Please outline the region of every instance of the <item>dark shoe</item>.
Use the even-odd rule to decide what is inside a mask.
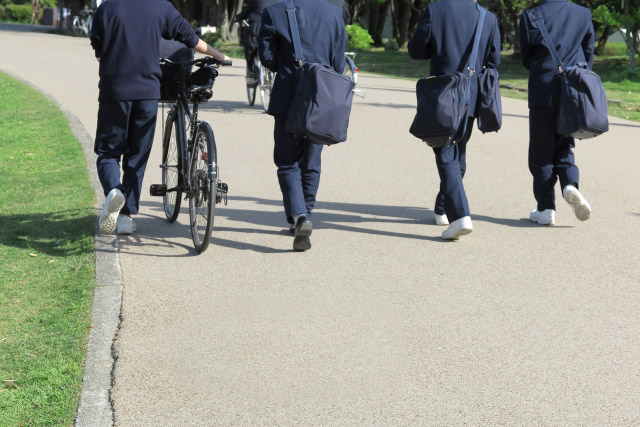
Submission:
[[[295,224],[291,223],[289,225],[288,231],[293,235],[295,235]]]
[[[312,234],[312,225],[311,221],[304,216],[301,216],[298,220],[295,226],[294,232],[295,235],[293,245],[293,249],[296,251],[305,251],[311,248],[311,244],[309,236]]]

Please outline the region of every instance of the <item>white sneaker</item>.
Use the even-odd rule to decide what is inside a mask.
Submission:
[[[434,216],[435,224],[441,226],[449,225],[449,222],[447,217],[446,214],[439,215],[434,212]]]
[[[473,230],[471,219],[469,216],[466,216],[453,221],[450,225],[442,234],[442,238],[446,240],[457,240],[462,235],[470,234]]]
[[[131,218],[125,215],[119,215],[117,219],[116,233],[119,235],[129,235],[136,231],[137,227],[135,221]]]
[[[118,216],[120,211],[124,205],[125,199],[123,193],[118,189],[114,187],[108,194],[105,200],[102,213],[99,220],[99,231],[103,234],[109,234],[115,232]]]
[[[543,225],[555,225],[555,210],[551,209],[546,209],[542,211],[535,210],[531,212],[529,217],[530,221]]]
[[[591,210],[590,206],[578,190],[578,189],[570,185],[566,185],[563,190],[563,198],[567,201],[574,211],[576,217],[581,221],[585,221],[590,218]]]

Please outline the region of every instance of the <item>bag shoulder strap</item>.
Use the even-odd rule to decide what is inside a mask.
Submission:
[[[286,8],[292,40],[294,48],[294,53],[295,59],[301,67],[304,59],[301,44],[294,6],[293,0],[286,0],[287,9]]]
[[[547,48],[550,52],[553,59],[557,66],[560,73],[564,73],[564,65],[561,60],[553,42],[546,28],[542,14],[538,8],[534,8],[526,12],[531,22],[533,27],[539,29],[542,35],[545,44]]]
[[[471,78],[475,72],[475,67],[477,59],[477,55],[483,27],[486,11],[487,10],[480,6],[476,2],[476,6],[479,10],[480,14],[476,27],[473,46],[469,62],[467,69]]]

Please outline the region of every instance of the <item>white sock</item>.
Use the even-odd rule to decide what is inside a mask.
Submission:
[[[306,217],[306,215],[302,214],[296,214],[292,215],[294,223],[294,225],[297,224],[299,218],[302,217]]]

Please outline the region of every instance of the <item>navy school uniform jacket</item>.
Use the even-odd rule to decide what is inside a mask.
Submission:
[[[263,11],[259,38],[259,53],[262,63],[269,69],[277,73],[268,109],[268,113],[272,115],[286,115],[294,95],[296,79],[295,72],[297,66],[295,62],[294,50],[290,34],[285,1],[281,1],[268,7]],[[305,62],[319,63],[332,67],[337,73],[342,73],[345,66],[345,50],[347,38],[341,10],[324,0],[294,0],[296,15]]]
[[[159,46],[161,38],[180,41],[190,48],[195,47],[199,40],[198,36],[170,2],[165,0],[106,0],[97,9],[91,31],[91,44],[100,63],[99,102],[106,102],[133,100],[148,100],[159,99],[161,70],[159,64]]]
[[[243,20],[254,21],[260,22],[262,13],[265,8],[274,3],[281,0],[248,0],[246,5],[237,17],[239,21]]]
[[[539,7],[546,27],[562,61],[567,66],[572,66],[585,62],[590,69],[593,63],[594,39],[594,32],[590,9],[563,0],[543,0]],[[527,14],[523,12],[519,26],[520,44],[523,64],[530,71],[528,88],[529,98],[529,108],[550,106],[558,100],[559,90],[559,82],[556,78],[557,67],[548,49],[544,43],[541,32],[532,26]]]
[[[425,9],[414,34],[408,44],[409,55],[414,59],[431,59],[430,68],[430,76],[439,76],[465,70],[471,55],[476,26],[479,16],[479,12],[473,0],[442,0],[435,3],[429,3]],[[476,73],[471,82],[471,100],[469,112],[469,116],[475,117],[475,112],[478,88],[477,74],[481,71],[483,67],[496,68],[500,63],[500,36],[497,19],[493,14],[487,11],[484,22],[475,67]]]

